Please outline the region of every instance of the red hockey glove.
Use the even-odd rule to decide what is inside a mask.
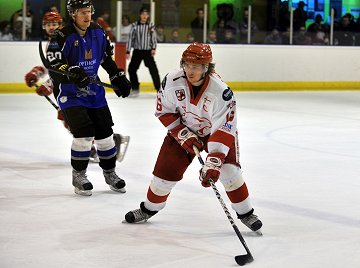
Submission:
[[[212,179],[214,183],[219,179],[220,174],[220,170],[223,164],[225,157],[226,156],[222,153],[209,153],[207,157],[204,165],[200,171],[200,176],[199,178],[203,187],[207,187],[211,186],[209,180]]]
[[[196,134],[193,133],[189,128],[182,124],[181,124],[170,130],[170,133],[176,140],[188,153],[195,154],[194,149],[193,151],[193,146],[195,146],[201,151],[203,144]]]
[[[70,132],[70,129],[67,123],[65,122],[62,110],[59,109],[57,115],[57,119],[61,121],[62,121],[63,124],[65,128],[69,130]]]
[[[32,87],[39,79],[41,77],[46,73],[45,68],[41,66],[37,66],[33,68],[32,69],[32,70],[25,75],[25,82],[28,87]]]
[[[52,80],[48,80],[38,87],[36,87],[36,93],[41,96],[47,96],[51,94],[52,94],[53,90],[53,85],[51,81]]]

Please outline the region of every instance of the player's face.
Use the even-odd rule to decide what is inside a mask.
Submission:
[[[44,28],[46,32],[50,37],[54,32],[60,25],[58,22],[46,22],[44,26]]]
[[[186,74],[187,79],[191,84],[196,86],[201,85],[204,72],[205,72],[205,66],[201,64],[195,64],[184,62],[183,67]]]
[[[92,13],[92,9],[89,7],[85,7],[87,8],[81,8],[77,10],[74,16],[74,20],[77,26],[81,28],[82,29],[86,29],[90,26]]]

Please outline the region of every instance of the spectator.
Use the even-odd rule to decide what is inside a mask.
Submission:
[[[5,20],[0,22],[0,40],[5,41],[10,41],[14,40],[14,37],[12,33],[11,32],[11,25],[9,21],[8,21]]]
[[[11,19],[12,29],[14,36],[15,39],[20,40],[22,37],[22,26],[24,18],[22,9],[21,9],[17,11],[11,16]],[[27,4],[26,9],[25,21],[26,29],[26,38],[28,41],[31,37],[33,25],[33,13],[29,4]]]
[[[236,44],[236,39],[232,30],[228,29],[226,29],[225,32],[224,40],[223,43],[226,44]]]
[[[196,11],[196,17],[195,19],[191,21],[191,28],[192,32],[194,35],[194,40],[199,42],[203,42],[204,24],[204,12],[203,8],[198,8]],[[208,28],[208,24],[206,27]]]
[[[301,27],[306,28],[306,24],[307,18],[308,18],[307,13],[304,9],[305,4],[303,0],[298,3],[298,7],[296,9],[293,14],[294,18],[293,27],[294,31],[299,31]]]
[[[355,43],[355,23],[353,19],[353,17],[349,12],[342,17],[341,22],[338,27],[337,26],[335,30],[334,28],[334,43],[335,45],[344,46],[353,46]]]
[[[170,43],[179,43],[180,41],[179,33],[178,29],[173,29],[171,35]]]
[[[278,23],[280,31],[284,32],[288,28],[290,27],[290,16],[289,5],[288,1],[283,1],[285,2],[280,2],[279,18],[279,22]]]
[[[130,53],[132,48],[134,49],[132,55],[128,70],[133,91],[131,96],[137,96],[139,93],[139,88],[140,84],[138,80],[137,71],[139,68],[142,61],[144,61],[145,65],[149,70],[152,78],[155,90],[158,91],[160,88],[160,78],[156,63],[155,62],[154,57],[156,53],[157,43],[156,32],[155,25],[151,22],[149,22],[149,11],[145,8],[141,8],[139,14],[139,20],[133,23],[129,36],[126,49],[127,59],[130,59]]]
[[[293,44],[296,45],[311,45],[311,38],[308,34],[305,29],[305,27],[300,27],[299,32],[298,30],[295,34],[294,32]]]
[[[96,19],[96,23],[98,23],[105,31],[107,35],[110,39],[113,42],[117,41],[116,40],[115,36],[112,30],[112,29],[109,24],[109,20],[110,16],[109,11],[105,10],[101,12],[99,17]]]
[[[283,44],[282,43],[282,38],[280,34],[280,28],[278,27],[274,27],[269,35],[266,36],[264,40],[264,44],[277,45]]]
[[[186,42],[191,43],[193,43],[195,39],[194,34],[191,32],[187,34],[186,37]]]
[[[225,25],[225,21],[224,19],[220,19],[214,24],[213,28],[216,32],[217,42],[222,44],[225,38],[225,32],[226,28]]]
[[[165,43],[166,41],[166,36],[164,32],[165,28],[164,30],[164,25],[160,24],[156,27],[157,38],[157,42],[160,43]]]
[[[323,20],[321,14],[317,14],[315,18],[315,22],[310,25],[309,26],[307,30],[309,36],[310,36],[312,45],[325,45],[329,44],[329,40],[327,36],[328,30],[327,26],[326,25],[321,23]]]
[[[54,4],[50,6],[49,11],[51,12],[55,12],[60,13],[59,10],[56,5],[54,5]]]
[[[217,38],[216,31],[214,30],[212,30],[208,32],[208,36],[207,41],[208,44],[213,44],[217,43]]]
[[[240,24],[240,43],[244,44],[248,43],[248,34],[249,26],[248,24],[249,12],[248,8],[245,8],[244,11],[243,15],[243,19],[241,23]],[[254,36],[258,30],[258,27],[255,21],[252,18],[251,23],[251,38],[254,37]],[[251,39],[250,42],[251,44]]]
[[[120,42],[127,42],[128,40],[129,35],[131,28],[131,23],[130,19],[128,15],[124,15],[122,16],[122,20],[121,31]]]

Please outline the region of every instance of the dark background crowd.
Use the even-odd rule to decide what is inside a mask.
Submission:
[[[212,44],[267,44],[276,45],[283,44],[306,45],[321,45],[360,46],[360,1],[356,12],[349,12],[342,14],[338,10],[343,11],[342,0],[291,1],[293,9],[293,19],[292,38],[290,38],[290,10],[289,1],[274,0],[246,1],[223,1],[225,2],[211,1],[191,1],[191,6],[189,1],[156,1],[155,20],[157,39],[159,43],[189,43],[195,41],[206,42]],[[25,16],[26,28],[26,35],[25,40],[38,40],[43,34],[41,19],[42,15],[49,10],[58,10],[67,20],[66,4],[62,3],[67,1],[36,1],[28,0],[27,10],[23,13],[21,2],[16,10],[7,17],[0,17],[0,40],[22,40],[22,23]],[[137,12],[140,6],[150,6],[149,1],[131,0],[123,1],[123,11],[120,40],[116,40],[116,1],[100,1],[92,0],[95,7],[95,14],[94,18],[103,28],[107,28],[107,32],[112,41],[125,42],[131,27],[131,23],[137,20]],[[330,14],[326,14],[324,7],[326,1],[334,12],[333,37],[331,40],[331,29]],[[208,4],[208,17],[206,26],[204,20],[204,3]],[[204,25],[206,29],[206,35],[204,41]],[[247,6],[251,4],[251,11]],[[165,8],[167,12],[162,12]],[[249,25],[249,15],[251,20]]]

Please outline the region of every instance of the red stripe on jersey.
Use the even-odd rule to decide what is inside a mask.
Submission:
[[[226,192],[229,198],[232,203],[238,203],[244,201],[249,195],[248,190],[245,182],[242,186],[235,190],[228,192]]]
[[[159,117],[159,119],[164,126],[166,127],[168,126],[177,120],[180,116],[180,115],[176,113],[177,114],[173,113],[168,113],[166,114],[165,114]]]
[[[150,186],[147,193],[147,199],[151,202],[156,204],[166,202],[167,199],[170,193],[164,196],[159,196],[155,194],[151,191]]]
[[[218,130],[212,134],[209,139],[208,142],[216,142],[221,143],[225,145],[230,148],[231,146],[234,142],[234,136],[221,130]]]

